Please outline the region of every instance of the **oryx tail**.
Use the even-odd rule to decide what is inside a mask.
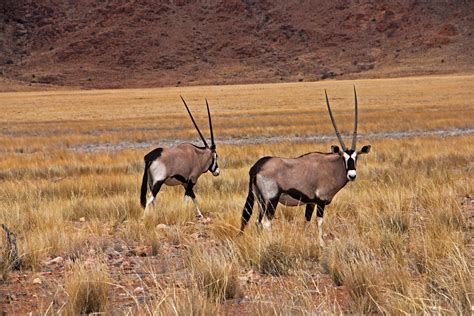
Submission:
[[[140,198],[140,203],[143,208],[145,208],[146,204],[146,197],[148,182],[148,178],[149,168],[152,162],[159,157],[160,157],[163,150],[162,148],[157,148],[146,155],[145,154],[144,161],[145,166],[144,168],[144,172],[142,180]]]
[[[146,197],[148,181],[148,175],[149,163],[145,162],[144,174],[143,175],[141,187],[140,202],[142,208],[145,208],[146,204]]]
[[[255,180],[255,176],[250,175],[248,196],[246,200],[242,214],[241,223],[241,230],[244,230],[243,229],[250,219],[250,218],[252,214],[254,205],[255,197],[253,191],[253,187]]]

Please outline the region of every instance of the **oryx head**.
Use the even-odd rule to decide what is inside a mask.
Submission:
[[[329,114],[334,128],[342,149],[342,152],[337,145],[331,146],[331,151],[340,155],[344,158],[344,162],[346,171],[346,175],[348,180],[352,181],[356,179],[356,164],[358,155],[365,154],[369,153],[371,146],[367,145],[363,146],[359,151],[356,151],[357,132],[358,112],[358,106],[356,90],[354,85],[355,108],[354,125],[353,133],[352,144],[350,149],[347,148],[342,138],[338,129],[330,107],[327,94],[325,89],[326,102]]]
[[[209,122],[210,133],[211,139],[211,146],[208,145],[206,141],[196,123],[185,101],[182,96],[180,96],[192,121],[206,149],[210,151],[211,158],[211,162],[208,171],[210,171],[214,176],[218,176],[220,174],[220,170],[218,166],[217,158],[218,158],[216,150],[216,146],[214,140],[213,130],[212,125],[212,121],[208,103],[206,98],[206,104]]]

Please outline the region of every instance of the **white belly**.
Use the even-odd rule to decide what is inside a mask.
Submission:
[[[286,194],[281,194],[280,198],[279,199],[279,203],[280,203],[286,206],[298,206],[303,204],[305,204],[298,200],[297,200]]]

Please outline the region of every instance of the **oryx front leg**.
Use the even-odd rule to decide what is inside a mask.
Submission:
[[[304,231],[306,232],[308,227],[310,226],[310,222],[312,217],[313,211],[314,213],[315,204],[306,204],[305,215],[306,222],[304,224]]]
[[[195,215],[197,219],[202,219],[203,217],[203,216],[200,210],[198,202],[197,202],[195,194],[193,190],[194,184],[191,182],[189,182],[186,187],[185,196],[187,196],[191,198],[195,207]]]
[[[317,215],[318,231],[318,235],[319,243],[321,247],[324,247],[325,245],[323,238],[323,219],[325,204],[323,201],[322,203],[318,203],[317,208]]]

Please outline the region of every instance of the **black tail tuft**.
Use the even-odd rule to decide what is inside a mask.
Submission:
[[[144,156],[144,160],[145,164],[144,171],[141,188],[140,201],[141,206],[144,208],[146,207],[146,197],[148,181],[148,170],[150,166],[151,163],[155,160],[160,157],[163,151],[163,148],[156,148]]]
[[[248,222],[249,221],[253,211],[253,209],[255,198],[252,188],[253,179],[252,176],[249,182],[249,190],[245,205],[242,213],[241,224],[241,231],[243,231]]]
[[[149,163],[145,161],[145,165],[144,172],[142,180],[141,188],[140,201],[142,208],[145,208],[146,204],[146,197],[148,181],[148,173]]]

